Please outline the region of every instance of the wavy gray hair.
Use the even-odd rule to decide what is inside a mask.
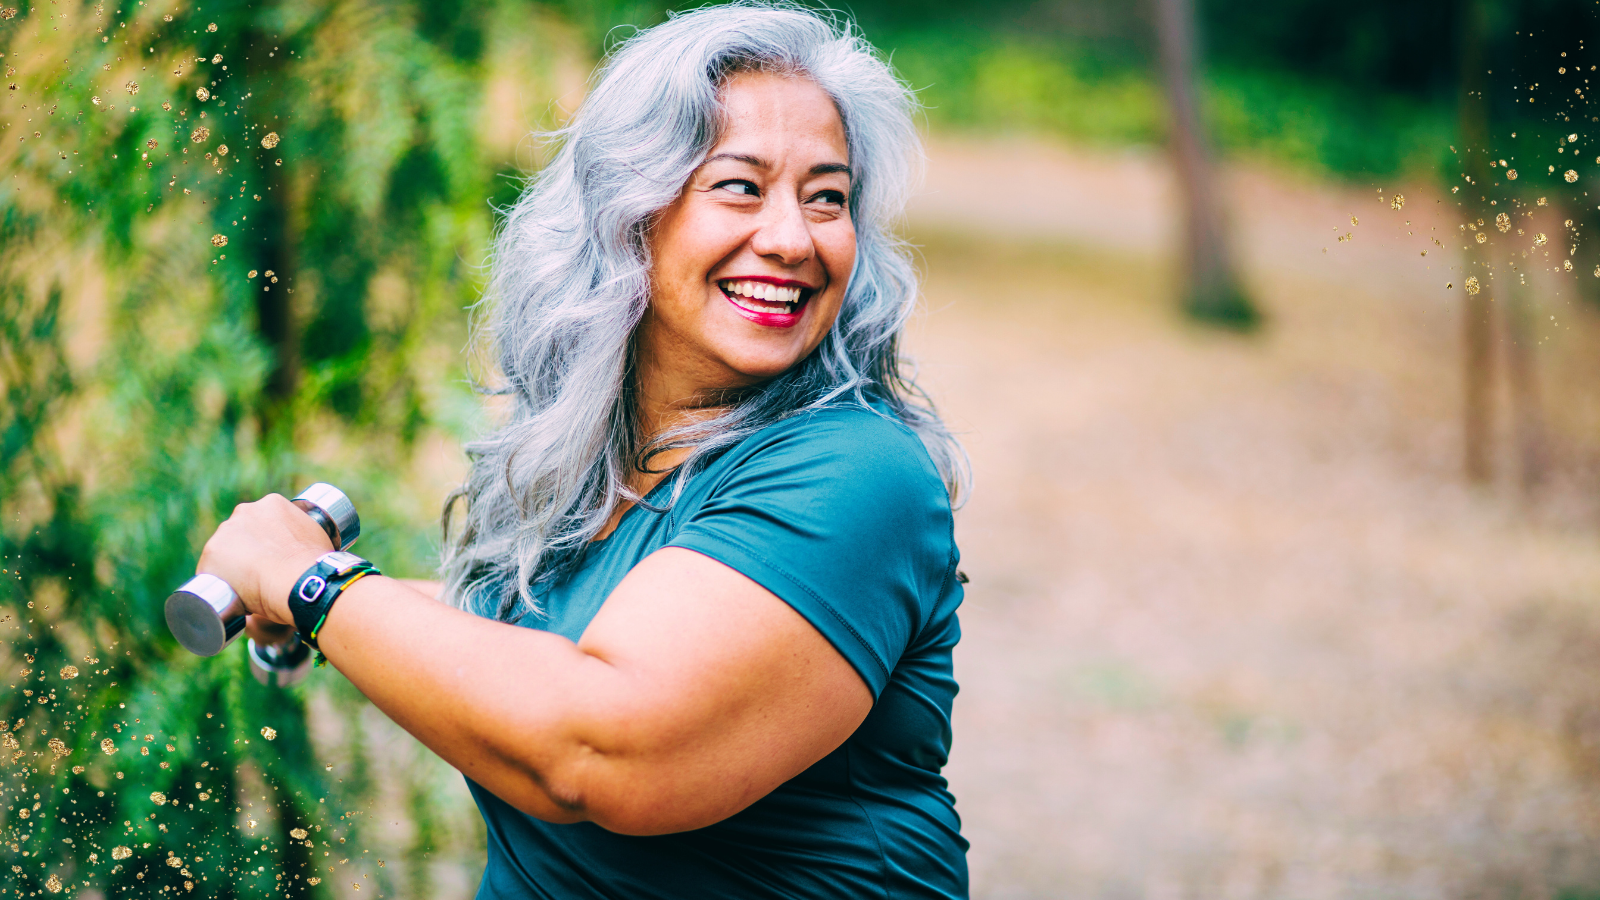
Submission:
[[[493,248],[488,293],[493,315],[478,320],[495,347],[512,409],[504,426],[467,446],[472,467],[465,484],[450,496],[443,515],[445,597],[463,608],[504,619],[536,604],[532,587],[566,571],[624,501],[643,502],[628,486],[628,475],[665,449],[692,447],[671,499],[704,460],[778,420],[809,410],[874,398],[919,435],[955,499],[968,481],[964,454],[917,384],[900,347],[901,332],[915,305],[919,283],[907,247],[892,233],[923,157],[911,116],[916,101],[852,26],[788,4],[746,2],[685,12],[622,42],[601,68],[592,92],[568,127],[549,133],[560,149],[511,209]],[[649,301],[648,229],[655,215],[671,204],[718,139],[723,124],[719,94],[728,77],[749,70],[808,77],[832,96],[844,124],[853,179],[851,209],[857,243],[856,260],[836,323],[815,351],[781,376],[735,398],[714,418],[652,437],[639,432],[631,379],[632,337]],[[467,503],[458,532],[451,534],[452,511],[461,498]]]

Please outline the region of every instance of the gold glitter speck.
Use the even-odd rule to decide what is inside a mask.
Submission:
[[[216,247],[223,247],[227,245],[228,241],[228,237],[219,233],[212,236],[210,240],[211,244]]]
[[[217,26],[214,22],[207,25],[207,32],[213,32],[213,33],[217,31]]]
[[[100,745],[101,749],[105,754],[110,755],[116,753],[117,750],[112,739],[106,738],[101,741]]]
[[[126,90],[130,95],[137,94],[139,90],[139,86],[137,82],[129,80],[125,85]]]
[[[131,857],[132,853],[130,848],[126,846],[118,846],[113,848],[111,857],[115,860],[123,860]]]
[[[1534,246],[1544,246],[1547,242],[1547,236],[1543,233],[1538,233],[1535,237],[1534,242]]]
[[[202,86],[196,90],[196,98],[203,102],[208,101],[211,95],[209,91],[206,87]]]
[[[1567,139],[1568,143],[1575,143],[1578,139],[1578,135],[1574,133],[1568,135]]]
[[[1572,184],[1578,180],[1578,173],[1574,170],[1569,169],[1564,174],[1565,181]]]
[[[261,139],[261,147],[268,149],[272,149],[279,145],[280,140],[279,135],[275,132],[270,132]]]
[[[58,875],[51,873],[48,877],[45,883],[46,889],[52,893],[58,893],[62,891],[63,887],[62,883]]]
[[[167,858],[166,864],[170,867],[175,868],[180,868],[183,866],[183,862],[181,858],[174,856]]]
[[[48,747],[58,758],[66,756],[71,752],[64,742],[59,738],[51,738],[48,742]]]
[[[228,153],[228,148],[226,144],[220,145],[217,152],[219,156],[226,156]]]
[[[1397,193],[1390,203],[1392,209],[1397,210],[1403,209],[1405,202],[1405,197]]]
[[[210,132],[208,128],[204,126],[200,126],[195,128],[191,134],[191,141],[195,143],[202,143],[209,138]]]
[[[1506,173],[1506,178],[1509,180],[1516,180],[1518,176],[1516,169],[1509,169]]]
[[[1508,232],[1511,226],[1509,215],[1503,212],[1496,216],[1495,222],[1497,229],[1503,233]]]
[[[290,837],[296,840],[303,840],[308,837],[308,832],[304,829],[300,828],[295,828],[290,831]]]
[[[71,679],[78,676],[79,671],[75,666],[67,665],[60,670],[60,676],[65,679]],[[154,146],[153,140],[150,145]]]
[[[1487,242],[1487,234],[1484,232],[1478,232],[1475,236],[1476,242],[1480,244]]]
[[[1547,198],[1543,197],[1539,197],[1537,200],[1537,205],[1542,207],[1547,205]]]
[[[269,726],[261,728],[261,732],[262,737],[269,741],[275,739],[277,735],[276,730]]]
[[[1469,276],[1464,283],[1464,288],[1469,295],[1475,295],[1479,293],[1481,288],[1478,280],[1476,276]]]
[[[150,800],[157,805],[165,805],[167,801],[167,796],[163,793],[158,791],[150,793]]]
[[[322,879],[319,877],[313,876],[307,879],[307,883],[312,886],[315,886],[321,883]]]

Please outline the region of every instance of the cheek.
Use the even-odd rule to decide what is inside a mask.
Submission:
[[[846,224],[837,229],[828,232],[821,236],[817,243],[819,254],[822,258],[830,280],[843,283],[848,279],[853,269],[857,250],[856,235],[852,225]]]

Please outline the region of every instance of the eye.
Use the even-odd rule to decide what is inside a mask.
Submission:
[[[817,194],[812,198],[812,202],[819,202],[842,207],[846,205],[846,199],[845,194],[841,191],[831,189],[822,191]]]
[[[723,181],[713,185],[713,189],[726,189],[734,193],[752,197],[759,196],[759,190],[753,182],[740,179],[733,179]]]

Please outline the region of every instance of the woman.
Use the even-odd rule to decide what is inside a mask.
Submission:
[[[959,582],[949,499],[961,480],[960,449],[905,375],[897,344],[917,289],[906,252],[887,231],[903,202],[917,149],[909,95],[859,37],[805,10],[739,4],[684,14],[629,40],[614,53],[556,155],[511,212],[493,258],[494,337],[513,410],[506,425],[474,446],[462,520],[449,536],[441,584],[328,574],[326,537],[279,495],[241,506],[207,544],[199,566],[241,588],[256,633],[295,623],[373,703],[465,775],[489,827],[489,857],[480,897],[965,897],[965,842],[941,772],[949,746]],[[347,585],[327,607],[322,582]]]

